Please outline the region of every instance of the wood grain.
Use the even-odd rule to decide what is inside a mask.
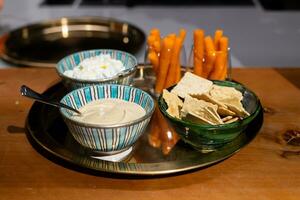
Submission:
[[[116,179],[89,175],[67,169],[48,160],[35,151],[28,142],[24,133],[24,123],[32,101],[19,95],[20,85],[25,84],[41,92],[59,80],[53,69],[15,68],[0,70],[0,199],[29,199],[33,200],[38,199],[138,199],[238,199],[299,199],[300,193],[300,155],[296,153],[300,148],[296,147],[290,148],[279,141],[280,134],[288,129],[300,130],[300,92],[297,87],[275,70],[271,69],[233,69],[233,75],[234,79],[244,84],[256,93],[262,101],[263,106],[272,111],[265,114],[265,121],[261,131],[254,141],[235,155],[225,161],[206,169],[186,174],[163,178],[143,179]],[[300,68],[292,71],[300,76]],[[293,152],[287,156],[282,156],[285,151]]]

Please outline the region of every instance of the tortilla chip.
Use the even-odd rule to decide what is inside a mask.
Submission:
[[[245,117],[250,115],[244,108],[241,102],[241,101],[243,98],[243,96],[241,92],[232,87],[227,87],[223,86],[213,85],[212,89],[209,92],[210,97],[214,100],[220,102],[225,105],[231,111],[235,113],[235,115],[239,116],[240,117]],[[220,108],[222,109],[219,109],[219,114],[222,115],[221,112],[225,112],[222,114],[227,115],[232,115],[234,114],[229,114],[228,109],[226,112],[225,109]]]
[[[240,118],[237,117],[233,118],[229,120],[228,120],[225,122],[226,124],[235,122],[239,120],[239,119]]]
[[[197,99],[202,100],[209,102],[213,104],[215,104],[221,107],[227,108],[227,106],[223,103],[219,101],[212,98],[209,94],[210,93],[205,93],[201,94],[197,94],[189,95]]]
[[[242,104],[238,105],[230,104],[226,104],[229,110],[230,110],[236,113],[236,115],[243,118],[249,116],[250,114],[243,108]]]
[[[171,93],[167,90],[164,89],[163,91],[163,95],[162,96],[165,101],[166,102],[168,106],[167,113],[173,117],[181,119],[180,118],[180,110],[183,105],[183,103],[179,97],[175,94]]]
[[[208,102],[201,100],[199,100],[190,96],[186,96],[183,106],[181,110],[181,116],[187,118],[188,118],[188,115],[192,115],[192,116],[197,118],[207,123],[215,125],[217,124],[221,124],[223,123],[220,117],[217,112],[217,110],[218,106]]]
[[[233,119],[233,116],[227,116],[221,119],[223,120],[221,121],[225,122],[229,120]]]
[[[203,124],[218,125],[212,121],[211,121],[204,117],[198,114],[191,112],[192,113],[188,113],[185,117],[185,121],[186,120],[196,123]]]
[[[213,84],[213,82],[196,75],[189,72],[186,72],[182,78],[174,88],[173,88],[171,92],[179,96],[180,97],[185,98],[187,95],[192,94],[200,94],[208,92],[211,88]]]
[[[218,114],[216,109],[212,107],[205,107],[204,110],[206,110],[208,113],[212,114],[207,116],[214,120],[217,124],[222,124],[223,122]]]
[[[221,116],[236,116],[236,113],[232,111],[227,108],[219,106],[217,110],[218,114]]]
[[[240,101],[243,99],[243,96],[241,92],[232,87],[221,86],[217,85],[213,85],[210,91],[209,92],[210,96],[215,100],[222,102],[225,100],[230,99],[236,99]]]

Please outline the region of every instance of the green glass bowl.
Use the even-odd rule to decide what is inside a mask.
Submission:
[[[158,102],[159,109],[162,113],[168,120],[168,121],[173,127],[179,135],[183,141],[189,144],[193,147],[199,150],[213,150],[222,146],[227,143],[232,141],[241,133],[245,130],[251,121],[258,115],[262,108],[260,101],[254,93],[241,84],[235,82],[227,81],[212,81],[217,85],[233,87],[243,93],[243,98],[242,103],[246,111],[251,115],[241,120],[231,123],[219,125],[204,125],[178,119],[173,117],[169,115],[166,111],[168,107],[161,94],[159,97]],[[170,91],[175,85],[166,89]]]

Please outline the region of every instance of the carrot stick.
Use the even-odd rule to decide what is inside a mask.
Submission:
[[[158,58],[160,51],[160,30],[155,28],[150,30],[150,34],[147,39],[148,50],[148,54],[147,56],[152,65],[155,72],[157,73],[159,65],[159,58]]]
[[[165,37],[170,39],[172,40],[175,40],[176,36],[176,34],[174,33],[170,33],[172,34],[169,34]]]
[[[204,31],[201,29],[196,29],[194,32],[194,52],[193,50],[194,56],[194,73],[197,75],[202,76],[203,72],[203,67],[204,49]]]
[[[228,55],[229,41],[228,37],[222,37],[220,40],[220,49],[225,52],[226,52],[226,56],[225,61],[226,59],[225,67],[222,74],[220,78],[221,80],[225,80],[227,76],[228,66]]]
[[[221,77],[223,73],[225,68],[226,68],[226,63],[227,53],[223,51],[218,51],[217,53],[216,51],[216,56],[214,68],[213,69],[209,75],[209,79],[214,80],[221,80]]]
[[[214,42],[215,50],[218,50],[216,51],[220,50],[220,40],[223,35],[223,30],[219,29],[217,30],[216,30],[214,38]]]
[[[228,70],[227,66],[228,66],[227,62],[226,61],[226,66],[223,71],[221,75],[219,80],[225,80],[227,76]]]
[[[211,37],[209,36],[208,36],[204,38],[205,52],[205,60],[204,64],[202,77],[207,78],[213,69],[215,60],[215,50],[213,41]]]
[[[178,63],[176,65],[176,70],[175,83],[179,82],[181,78],[181,65],[180,61],[181,63],[180,56],[181,54],[180,53],[182,49],[183,44],[186,36],[186,30],[184,29],[180,29],[179,36],[181,40],[181,43],[178,57],[179,57],[178,59]]]
[[[165,37],[162,42],[162,47],[160,55],[159,65],[159,71],[157,75],[157,78],[155,88],[155,92],[160,93],[161,93],[164,87],[166,78],[168,71],[169,66],[172,54],[172,50],[174,43],[174,39],[171,39],[174,37]]]
[[[151,47],[149,48],[153,49],[153,45],[156,40],[155,36],[153,35],[149,35],[147,39],[147,43],[148,47]]]
[[[161,49],[161,47],[160,38],[153,43],[153,48],[157,54],[159,54]]]
[[[181,29],[180,32],[180,36],[175,38],[174,47],[173,45],[172,53],[169,70],[168,71],[167,77],[164,88],[170,87],[172,85],[176,83],[177,78],[178,74],[177,76],[178,67],[181,65],[177,65],[180,63],[180,52],[186,33],[187,32],[183,29]],[[180,71],[180,68],[179,69]]]
[[[217,52],[217,55],[215,64],[214,69],[211,73],[209,77],[210,79],[217,80],[224,80],[227,73],[227,60],[228,38],[226,37],[221,37],[220,42],[220,51]]]
[[[150,31],[150,35],[159,36],[160,34],[160,30],[157,28],[152,28]]]
[[[161,52],[160,51],[160,39],[161,41],[160,34],[160,30],[156,28],[154,28],[150,30],[150,35],[153,36],[154,40],[152,43],[152,47],[156,52],[157,53]]]
[[[154,28],[150,30],[150,34],[149,35],[154,37],[155,41],[160,41],[161,37],[160,39],[160,30],[156,28]]]
[[[150,62],[152,65],[154,72],[157,74],[159,66],[159,58],[155,51],[152,51],[148,53],[148,58]]]
[[[175,83],[176,75],[176,66],[179,54],[180,48],[180,38],[176,36],[173,48],[171,53],[172,53],[170,62],[170,66],[169,66],[165,83],[164,88],[167,88],[171,86]]]
[[[228,37],[223,36],[222,38],[221,36],[220,43],[220,50],[226,52],[228,51],[229,45],[229,41]]]

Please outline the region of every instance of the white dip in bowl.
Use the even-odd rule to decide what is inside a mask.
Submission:
[[[118,60],[114,59],[113,60],[109,54],[101,54],[101,55],[84,59],[84,60],[71,70],[66,70],[63,75],[73,78],[87,80],[95,80],[109,78],[116,76],[119,73],[125,70],[125,68],[122,62]]]

